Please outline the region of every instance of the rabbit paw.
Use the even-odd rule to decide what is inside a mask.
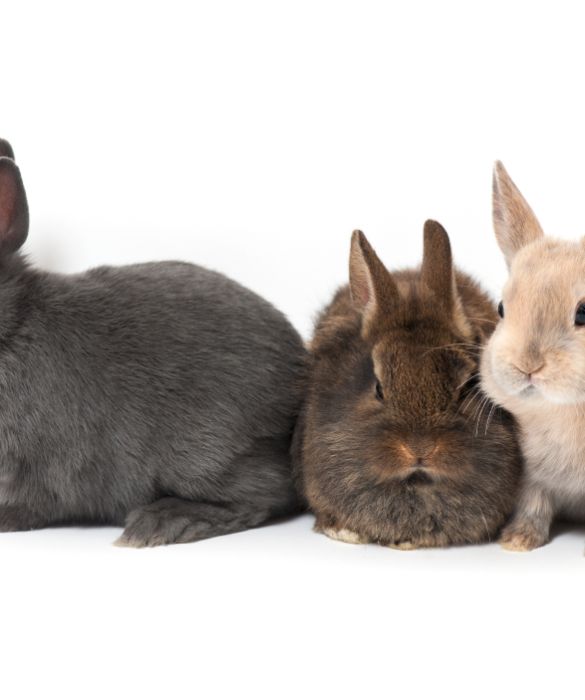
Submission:
[[[142,548],[178,543],[189,543],[216,536],[238,532],[259,524],[256,512],[251,518],[249,507],[238,510],[216,505],[200,503],[173,497],[166,497],[131,511],[127,518],[125,529],[115,544],[119,546]]]
[[[386,545],[388,547],[393,549],[404,550],[404,551],[409,550],[413,550],[418,549],[422,546],[411,541],[399,541],[397,542],[393,542]]]
[[[499,541],[503,548],[510,551],[530,551],[546,544],[548,540],[547,536],[534,527],[529,523],[514,524],[504,529]]]
[[[345,528],[335,529],[331,527],[326,527],[321,530],[321,532],[332,539],[343,542],[353,544],[365,544],[369,541],[357,533]]]
[[[203,533],[189,532],[197,526],[188,515],[176,509],[167,507],[159,501],[134,510],[128,515],[125,528],[121,536],[113,543],[117,546],[140,548],[147,547],[153,547],[175,543],[193,541],[202,537]],[[203,529],[204,523],[199,523],[199,530]]]
[[[15,532],[35,529],[43,526],[43,523],[36,517],[26,507],[18,505],[2,505],[0,508],[0,532]]]

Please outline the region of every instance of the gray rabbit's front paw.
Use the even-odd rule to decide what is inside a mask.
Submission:
[[[128,515],[124,531],[115,544],[121,546],[141,548],[177,543],[188,543],[211,537],[240,531],[256,525],[266,516],[262,516],[254,521],[255,507],[250,514],[249,508],[244,508],[242,513],[217,505],[199,503],[172,497],[167,497],[135,509]]]
[[[169,544],[178,541],[180,536],[190,524],[189,519],[180,517],[180,515],[171,515],[156,502],[135,510],[130,513],[127,519],[125,528],[122,534],[114,543],[118,546],[133,547],[137,548],[152,547]]]

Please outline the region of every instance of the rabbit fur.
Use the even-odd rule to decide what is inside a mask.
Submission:
[[[0,531],[16,531],[69,523],[98,523],[125,526],[117,544],[138,547],[187,542],[239,531],[299,510],[291,473],[290,442],[302,395],[306,351],[299,335],[281,313],[259,296],[219,273],[179,261],[97,268],[80,274],[64,275],[35,270],[19,252],[28,234],[28,208],[21,176],[8,142],[0,142],[0,514]]]
[[[295,432],[293,454],[298,485],[316,516],[316,529],[331,537],[352,543],[371,542],[405,549],[477,542],[495,538],[515,504],[521,468],[521,459],[512,416],[492,405],[478,388],[479,348],[492,331],[498,316],[493,302],[471,278],[453,268],[449,237],[436,221],[425,224],[423,265],[418,269],[389,273],[361,231],[353,232],[350,260],[350,285],[339,290],[317,321],[312,343],[307,397]]]
[[[481,364],[482,386],[492,399],[515,415],[521,429],[521,442],[526,464],[519,501],[513,518],[502,534],[501,544],[508,549],[526,551],[543,545],[549,540],[551,524],[556,516],[581,521],[585,520],[585,442],[580,438],[585,432],[585,327],[578,323],[577,313],[585,298],[585,241],[563,241],[546,236],[534,213],[501,163],[496,162],[493,179],[493,214],[496,237],[508,265],[509,276],[502,293],[501,311],[503,316],[484,351]]]

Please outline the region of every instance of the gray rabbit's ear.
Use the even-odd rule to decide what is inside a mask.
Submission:
[[[7,157],[13,160],[15,159],[13,149],[8,141],[4,140],[5,139],[0,138],[0,157]]]
[[[504,254],[508,267],[510,267],[513,257],[521,248],[543,236],[543,231],[537,218],[500,161],[495,162],[493,174],[493,221],[496,238],[500,248]]]
[[[350,286],[351,296],[355,306],[363,314],[365,319],[369,321],[380,311],[385,311],[394,307],[399,299],[399,293],[395,281],[378,257],[366,238],[362,231],[355,230],[352,235],[350,258]]]
[[[29,215],[26,195],[20,172],[13,160],[7,157],[0,157],[0,255],[10,254],[20,248],[27,238],[29,225]]]

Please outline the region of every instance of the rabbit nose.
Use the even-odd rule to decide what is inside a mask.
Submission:
[[[412,468],[419,468],[423,469],[428,467],[428,460],[433,455],[437,448],[437,445],[432,444],[418,445],[415,447],[403,443],[401,447],[405,455],[411,463]]]
[[[521,366],[518,364],[513,364],[514,368],[524,375],[529,381],[544,368],[544,362],[537,363],[533,363],[532,365],[527,365]]]

